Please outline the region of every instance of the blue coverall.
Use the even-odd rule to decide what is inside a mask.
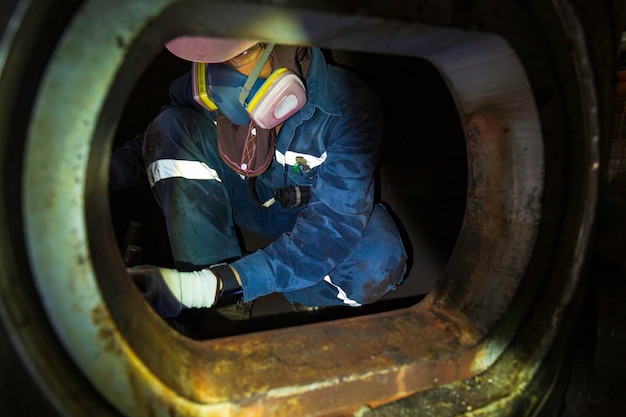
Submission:
[[[284,209],[278,202],[263,210],[249,192],[246,180],[226,166],[218,152],[215,113],[207,112],[192,99],[190,74],[186,74],[173,82],[170,88],[171,103],[162,109],[146,131],[143,150],[150,185],[164,213],[176,267],[180,270],[192,270],[235,258],[230,264],[241,277],[245,302],[275,292],[283,293],[289,301],[311,306],[342,305],[357,306],[375,301],[400,284],[406,271],[406,254],[396,226],[384,207],[374,203],[374,177],[382,139],[382,114],[378,99],[368,86],[349,71],[326,63],[321,51],[313,47],[313,59],[306,78],[307,104],[283,124],[277,137],[274,159],[266,172],[257,177],[256,192],[261,202],[269,200],[277,189],[290,185],[311,186],[311,198],[307,205]],[[234,224],[275,239],[267,247],[242,257]]]

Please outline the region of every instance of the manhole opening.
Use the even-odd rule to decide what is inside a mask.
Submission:
[[[377,199],[388,207],[401,231],[410,260],[408,273],[403,284],[376,303],[354,309],[339,308],[313,313],[294,313],[285,299],[278,293],[255,300],[251,321],[233,322],[208,309],[193,309],[185,311],[169,323],[193,339],[206,339],[387,311],[415,305],[430,291],[439,277],[454,246],[463,220],[467,182],[467,160],[463,130],[452,96],[442,76],[430,62],[421,58],[331,50],[324,50],[328,60],[354,71],[374,88],[382,102],[384,114],[384,140],[377,177]],[[173,267],[164,219],[146,181],[131,189],[112,192],[111,213],[119,250],[122,257],[129,244],[139,246],[142,252],[131,263]],[[168,84],[189,69],[189,64],[164,50],[149,65],[137,82],[127,101],[115,134],[114,151],[142,132],[164,104],[169,101]],[[241,228],[242,245],[248,252],[261,248],[272,240]]]

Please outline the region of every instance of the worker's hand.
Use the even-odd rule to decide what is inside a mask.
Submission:
[[[176,270],[149,265],[143,265],[127,269],[135,284],[146,300],[160,316],[167,318],[177,316],[184,308],[199,307],[212,307],[215,303],[220,285],[218,278],[208,269],[190,272],[180,272]]]
[[[177,316],[180,312],[185,307],[169,288],[161,272],[163,268],[150,265],[142,265],[127,269],[134,283],[145,299],[160,316],[167,318]]]

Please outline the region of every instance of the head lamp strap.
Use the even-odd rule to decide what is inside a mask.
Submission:
[[[275,45],[274,43],[268,43],[263,53],[250,74],[247,79],[240,93],[239,97],[239,101],[241,105],[245,107],[245,102],[249,95],[254,84],[257,80]]]

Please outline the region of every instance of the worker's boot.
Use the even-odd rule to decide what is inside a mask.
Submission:
[[[233,304],[215,308],[216,312],[228,319],[234,321],[249,320],[251,317],[251,312],[253,303],[252,301],[245,303],[241,299]]]

